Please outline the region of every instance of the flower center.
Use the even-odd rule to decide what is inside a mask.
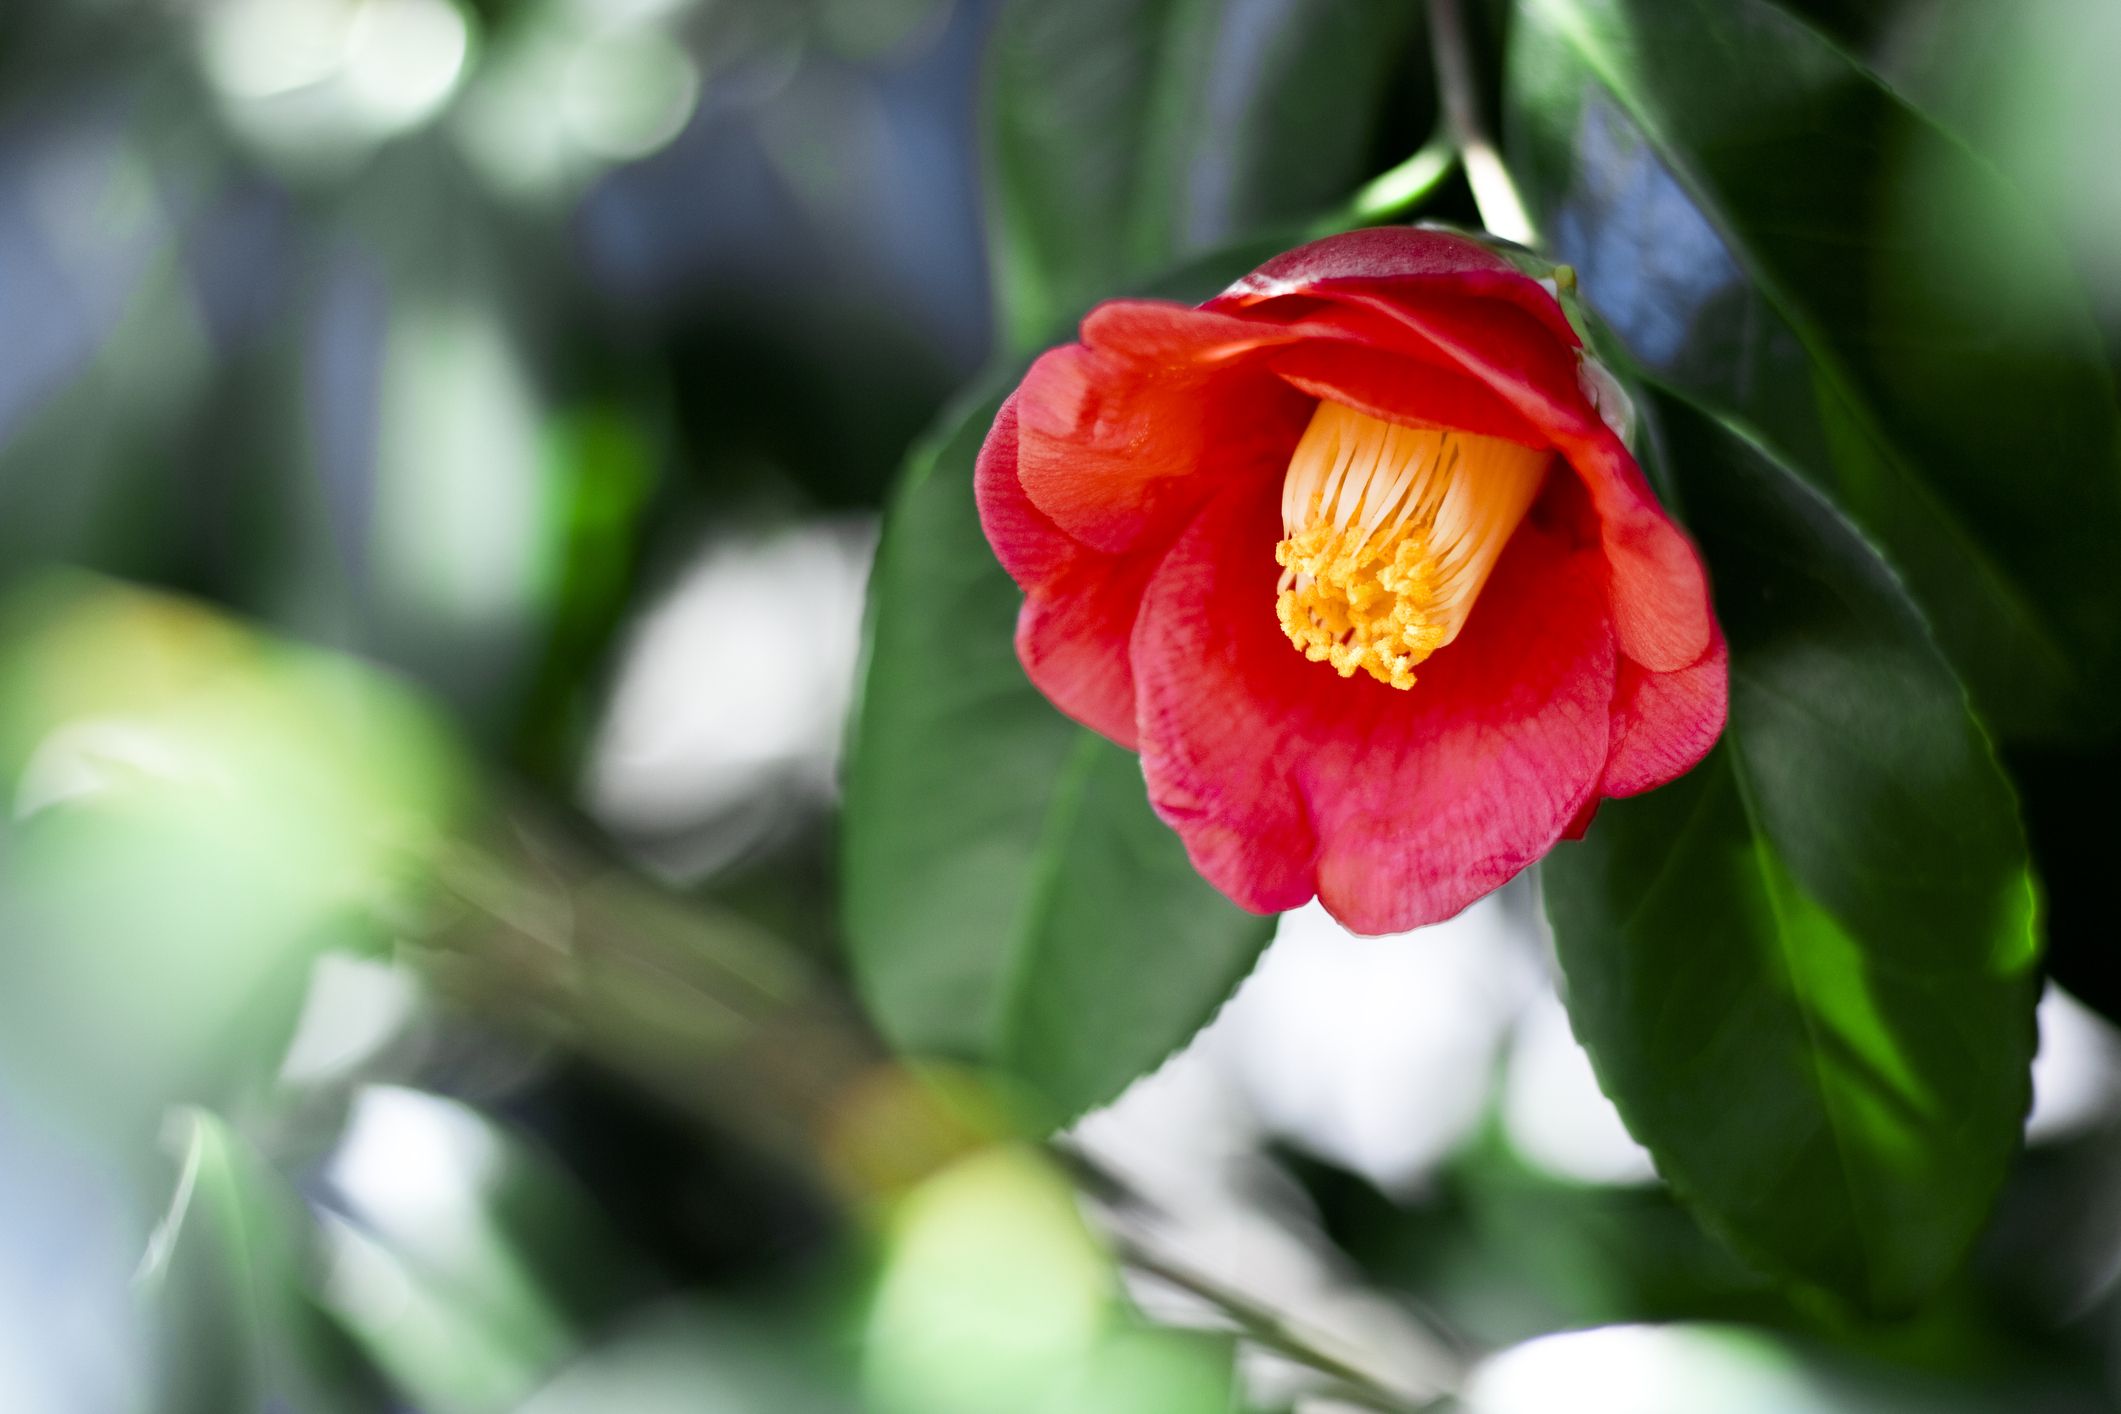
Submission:
[[[1414,686],[1413,667],[1456,638],[1509,539],[1538,494],[1551,454],[1507,441],[1463,432],[1395,425],[1329,401],[1321,401],[1289,463],[1283,490],[1277,614],[1290,640],[1312,661],[1329,662],[1345,678],[1360,669],[1398,689]]]

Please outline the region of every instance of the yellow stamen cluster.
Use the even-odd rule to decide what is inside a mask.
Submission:
[[[1362,670],[1398,689],[1413,687],[1415,666],[1457,637],[1505,545],[1538,494],[1551,454],[1478,434],[1391,424],[1331,401],[1322,401],[1292,457],[1284,484],[1277,615],[1286,635],[1310,660],[1330,663],[1344,678]]]

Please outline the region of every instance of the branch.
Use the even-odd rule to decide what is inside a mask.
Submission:
[[[1453,137],[1484,226],[1493,234],[1528,247],[1536,243],[1536,232],[1514,183],[1488,135],[1482,120],[1462,0],[1430,0],[1432,40],[1440,98],[1446,126]]]
[[[1386,1414],[1420,1414],[1442,1407],[1446,1399],[1417,1403],[1388,1387],[1370,1373],[1323,1350],[1287,1322],[1278,1312],[1177,1263],[1125,1235],[1113,1234],[1115,1254],[1123,1264],[1209,1303],[1230,1319],[1245,1340],[1329,1379],[1333,1398]]]
[[[1069,1139],[1050,1141],[1047,1151],[1070,1173],[1084,1197],[1107,1211],[1100,1227],[1120,1263],[1205,1302],[1227,1320],[1241,1338],[1323,1378],[1329,1387],[1315,1392],[1383,1414],[1428,1414],[1448,1407],[1455,1388],[1463,1380],[1465,1360],[1462,1346],[1431,1321],[1407,1311],[1435,1355],[1438,1368],[1428,1371],[1424,1383],[1437,1394],[1410,1393],[1388,1377],[1360,1367],[1321,1348],[1316,1340],[1263,1300],[1236,1289],[1164,1252],[1127,1228],[1169,1220],[1157,1203]]]

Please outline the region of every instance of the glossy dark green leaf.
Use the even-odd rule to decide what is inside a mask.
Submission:
[[[1059,1113],[1072,1114],[1111,1097],[1183,1044],[1228,996],[1270,938],[1274,924],[1232,906],[1194,873],[1176,836],[1152,815],[1135,756],[1061,717],[1025,678],[1012,642],[1020,596],[984,541],[971,488],[974,459],[1002,398],[994,393],[946,420],[946,430],[917,453],[887,519],[870,588],[866,675],[850,741],[845,824],[846,927],[859,984],[874,1017],[901,1050],[1002,1065]],[[1206,259],[1157,291],[1200,300],[1272,252],[1248,247]]]
[[[2121,664],[2121,582],[2112,571],[2112,547],[2121,536],[2121,437],[2097,339],[2057,249],[2002,178],[1904,103],[1823,36],[1764,0],[1524,0],[1511,59],[1511,148],[1553,256],[1578,267],[1585,296],[1658,379],[1744,422],[1867,532],[1908,583],[1990,722],[2011,740],[2070,738],[2105,732]],[[1926,193],[1952,191],[1951,220]]]
[[[2029,1097],[2037,955],[2033,890],[2010,790],[1953,676],[1897,582],[1851,527],[1752,440],[1673,399],[1658,399],[1662,459],[1712,567],[1718,611],[1732,645],[1731,725],[1716,752],[1682,780],[1643,797],[1608,804],[1584,843],[1556,851],[1543,870],[1574,1025],[1623,1116],[1684,1201],[1762,1267],[1878,1309],[1911,1307],[1952,1271],[1981,1225],[2015,1150]]]
[[[972,498],[971,465],[999,400],[985,399],[919,459],[888,520],[873,581],[869,669],[850,755],[846,820],[847,926],[861,988],[877,1020],[902,1050],[1003,1064],[1069,1113],[1109,1098],[1189,1038],[1250,967],[1273,927],[1225,902],[1193,872],[1176,837],[1151,814],[1136,758],[1060,716],[1027,681],[1012,649],[1018,594],[985,544]]]
[[[1409,74],[1425,72],[1416,49],[1419,6],[1319,0],[1068,0],[1009,0],[990,46],[987,100],[994,259],[1006,330],[1019,347],[1050,336],[1063,318],[1180,257],[1261,227],[1306,218],[1350,196],[1365,175],[1381,124]]]
[[[1854,52],[1869,57],[1905,25],[1908,15],[1923,8],[1922,0],[1783,0],[1783,7],[1804,19]]]
[[[866,675],[848,754],[845,870],[848,934],[864,997],[889,1036],[905,1049],[968,1057],[990,1055],[998,1029],[1010,934],[1034,879],[1044,811],[1082,733],[1039,700],[1009,648],[1019,597],[984,544],[970,487],[972,461],[1000,400],[991,396],[958,417],[952,431],[916,454],[886,524],[870,585]]]
[[[1272,920],[1246,916],[1215,894],[1196,874],[1172,833],[1148,808],[1139,761],[1134,755],[1083,731],[1049,806],[1040,874],[1027,901],[1030,930],[1008,983],[1000,1055],[1009,1070],[1028,1077],[1071,1109],[1109,1098],[1187,1039],[1249,971],[1273,930]]]

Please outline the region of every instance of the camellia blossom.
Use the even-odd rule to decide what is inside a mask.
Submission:
[[[1079,341],[1043,354],[1002,408],[978,458],[981,523],[1002,564],[1025,593],[1016,646],[1029,677],[1064,713],[1141,754],[1151,801],[1208,880],[1245,908],[1278,912],[1317,898],[1357,932],[1394,932],[1447,917],[1509,879],[1587,821],[1601,799],[1642,792],[1684,773],[1710,749],[1726,720],[1727,656],[1697,551],[1659,506],[1623,440],[1626,398],[1586,352],[1553,293],[1477,240],[1456,233],[1391,227],[1336,236],[1278,256],[1200,308],[1147,300],[1110,300],[1084,318]]]

